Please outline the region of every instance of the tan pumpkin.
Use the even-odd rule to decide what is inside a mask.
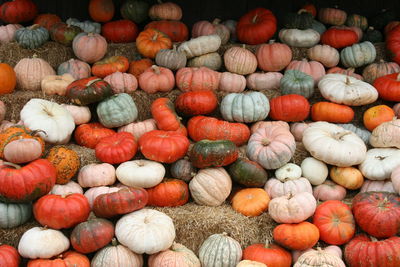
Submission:
[[[24,90],[36,91],[41,89],[41,82],[44,77],[50,75],[55,75],[56,73],[54,69],[50,65],[50,64],[43,59],[39,58],[35,55],[31,58],[24,58],[19,61],[14,68],[16,74],[17,80],[17,87]]]
[[[137,88],[138,86],[138,82],[135,76],[129,73],[115,72],[105,77],[104,80],[110,84],[114,94],[125,93],[130,93],[134,92]]]
[[[248,88],[254,90],[260,91],[267,90],[275,90],[279,89],[280,85],[280,81],[283,76],[283,74],[279,72],[269,72],[265,73],[253,73],[247,76],[246,79],[246,83]]]
[[[7,109],[5,104],[4,102],[0,100],[0,121],[1,123],[4,119],[6,114]]]
[[[9,161],[9,162],[18,164],[21,163],[25,163],[30,162],[37,159],[41,156],[43,152],[41,143],[35,139],[29,138],[25,139],[19,139],[9,142],[4,148],[4,156],[5,160]]]
[[[222,65],[222,59],[218,52],[213,52],[211,53],[206,54],[196,57],[195,57],[189,60],[187,66],[190,67],[206,67],[215,71],[220,69]]]
[[[14,39],[15,34],[16,30],[17,30],[23,26],[19,24],[6,24],[8,25],[0,26],[0,43],[7,43],[13,41]]]
[[[139,77],[139,85],[142,90],[150,94],[158,92],[167,92],[173,89],[175,85],[175,79],[174,75],[172,71],[166,68],[153,65],[153,66],[144,71]]]
[[[263,263],[249,260],[243,260],[239,262],[236,266],[237,267],[266,267],[268,266]]]
[[[77,183],[73,181],[70,181],[66,184],[61,185],[56,183],[50,192],[50,194],[61,195],[61,196],[64,195],[75,194],[73,193],[83,194],[83,190],[81,186]]]
[[[218,35],[214,34],[213,35],[201,36],[182,43],[178,48],[179,53],[180,52],[184,52],[186,55],[188,59],[217,51],[221,45],[221,39]]]
[[[363,185],[364,179],[364,178],[362,174],[357,168],[351,167],[335,167],[335,166],[331,168],[330,173],[330,177],[333,181],[347,189],[352,190],[359,189]]]
[[[177,51],[177,46],[173,44],[173,49],[163,49],[157,52],[156,56],[155,61],[158,66],[160,66],[168,68],[172,70],[177,70],[186,66],[187,60],[186,55],[185,53],[181,51]],[[220,60],[221,62],[221,57]]]
[[[306,178],[302,177],[295,179],[286,179],[282,181],[279,180],[275,178],[272,178],[268,180],[264,187],[264,189],[272,199],[277,197],[281,197],[290,194],[294,195],[301,192],[307,192],[311,194],[313,193],[312,187],[310,183]]]
[[[284,69],[292,60],[292,51],[288,45],[280,43],[277,43],[272,40],[267,44],[262,44],[258,47],[256,52],[256,56],[258,63],[259,68],[265,71],[280,71]]]
[[[173,267],[177,266],[182,267],[201,267],[200,261],[194,253],[194,252],[189,249],[183,245],[178,243],[174,242],[170,248],[164,251],[154,254],[150,256],[148,261],[149,267],[157,267],[161,266],[166,267]]]
[[[91,64],[102,59],[105,55],[107,51],[107,42],[105,38],[99,34],[95,33],[80,33],[74,38],[72,46],[75,55],[80,59],[86,62]]]
[[[251,126],[251,130],[250,128],[252,134],[256,132],[257,130],[261,128],[265,128],[273,126],[280,126],[285,128],[288,130],[290,130],[290,127],[288,123],[283,121],[259,121],[255,123]]]
[[[365,81],[371,84],[375,81],[375,79],[385,75],[400,72],[400,67],[397,63],[393,62],[386,62],[383,60],[381,60],[377,63],[373,63],[364,68],[362,75]]]
[[[150,131],[157,130],[157,125],[155,120],[153,119],[149,119],[139,122],[133,122],[129,124],[122,126],[118,128],[118,132],[128,132],[134,135],[135,139],[139,140],[141,136],[145,133]]]
[[[79,184],[83,187],[91,187],[111,185],[115,183],[116,179],[115,169],[113,165],[107,163],[103,163],[99,164],[92,163],[84,166],[79,171],[78,177],[77,179]]]
[[[68,74],[58,75],[49,75],[42,78],[41,84],[42,92],[43,92],[47,95],[58,95],[65,96],[66,92],[67,86],[75,80],[72,75],[67,73]]]
[[[339,63],[340,57],[340,55],[338,51],[334,48],[328,45],[317,45],[307,50],[307,54],[308,58],[314,61],[317,61],[321,63],[326,67],[330,68],[335,66]]]
[[[316,199],[321,201],[334,200],[342,200],[346,197],[346,193],[347,193],[345,188],[329,180],[326,180],[323,184],[316,186],[313,190],[313,194]]]
[[[149,17],[153,20],[181,20],[182,16],[182,10],[180,6],[172,2],[167,2],[163,3],[163,2],[159,0],[159,3],[154,5],[150,8],[148,13]]]
[[[289,70],[291,69],[298,70],[307,74],[313,77],[315,83],[318,83],[325,74],[325,70],[324,66],[320,63],[316,61],[309,61],[306,59],[304,59],[300,61],[295,60],[291,62],[290,63],[287,67],[286,69]]]
[[[360,192],[382,192],[397,193],[395,189],[394,188],[392,181],[388,179],[389,180],[375,181],[369,180],[365,180],[360,190]]]
[[[400,119],[396,119],[388,122],[385,122],[381,124],[373,130],[369,140],[370,144],[374,147],[382,148],[389,147],[393,147],[400,148]]]
[[[325,24],[338,25],[343,25],[346,21],[347,17],[347,13],[344,11],[340,9],[336,8],[321,8],[318,12],[318,20]]]
[[[224,56],[224,64],[227,70],[234,73],[244,75],[250,74],[254,72],[257,68],[257,59],[255,55],[247,49],[243,46],[244,47],[232,47],[225,51]]]
[[[76,125],[84,124],[89,122],[91,118],[91,113],[89,107],[85,106],[79,106],[67,104],[61,104],[61,106],[65,108],[72,116]]]
[[[132,251],[126,247],[118,243],[116,239],[114,238],[111,243],[111,244],[98,250],[91,261],[91,266],[94,267],[118,266],[141,267],[143,266],[143,257],[141,254],[137,254]]]
[[[242,75],[237,74],[229,72],[223,72],[220,77],[219,86],[219,90],[234,93],[238,93],[243,92],[246,86],[246,78]]]

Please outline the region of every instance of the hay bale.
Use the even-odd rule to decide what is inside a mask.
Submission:
[[[41,226],[36,220],[32,219],[31,220],[24,224],[17,227],[12,228],[8,229],[4,229],[0,228],[0,244],[5,244],[17,247],[20,240],[23,234],[24,233],[31,228]]]
[[[300,165],[302,161],[306,158],[311,156],[309,152],[307,151],[302,142],[296,142],[296,149],[294,154],[291,160],[294,164]]]
[[[140,56],[139,52],[137,51],[136,44],[134,43],[109,43],[105,57],[118,56],[123,56],[127,57],[130,61],[137,60]]]
[[[174,207],[154,208],[157,210],[163,212],[172,218],[176,229],[176,242],[183,244],[198,254],[198,250],[205,239],[213,234],[226,232],[230,236],[236,240],[244,247],[256,243],[264,243],[267,239],[272,241],[272,231],[276,224],[269,215],[265,212],[261,215],[257,217],[247,217],[233,210],[229,204],[224,204],[220,206],[216,207],[201,206],[192,202],[180,207]]]

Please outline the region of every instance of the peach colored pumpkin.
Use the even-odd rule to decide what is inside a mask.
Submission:
[[[346,193],[347,193],[345,188],[329,180],[327,180],[322,184],[315,187],[314,186],[313,193],[314,197],[318,200],[324,201],[329,200],[342,200],[346,197]]]
[[[327,70],[326,74],[336,73],[337,74],[342,74],[350,76],[363,81],[364,80],[363,76],[353,72],[356,70],[353,68],[344,69],[339,67],[334,67]]]
[[[144,71],[139,77],[139,85],[142,90],[148,93],[152,94],[158,92],[167,92],[173,89],[175,84],[175,80],[173,72],[167,68],[157,66],[153,64],[153,66]]]
[[[280,85],[280,81],[283,76],[283,74],[279,72],[268,72],[266,73],[253,73],[247,76],[246,80],[248,88],[254,90],[275,90],[279,89]]]
[[[270,41],[269,44],[262,44],[257,48],[256,53],[256,57],[258,62],[258,66],[261,70],[268,71],[279,71],[283,70],[287,66],[288,66],[292,59],[292,51],[288,45],[281,43],[275,43],[274,41]]]
[[[360,192],[372,192],[370,191],[386,192],[397,193],[395,189],[391,180],[375,181],[370,180],[366,179],[363,184],[360,190]]]
[[[237,267],[266,267],[268,266],[263,263],[249,260],[243,260],[239,262],[236,266]]]
[[[256,56],[243,45],[243,47],[232,47],[225,51],[224,56],[224,63],[227,70],[234,73],[244,75],[254,73],[257,68],[257,60]]]
[[[369,140],[370,144],[374,147],[381,148],[389,147],[393,147],[400,148],[400,119],[393,119],[392,121],[384,122],[378,126],[373,130]]]
[[[97,164],[93,163],[85,166],[80,169],[78,175],[77,179],[79,184],[83,187],[91,187],[111,185],[115,183],[116,179],[115,169],[113,165],[106,163]]]
[[[0,121],[1,123],[4,119],[6,114],[7,109],[5,104],[4,102],[0,100]]]
[[[1,132],[9,128],[14,126],[15,125],[17,124],[14,122],[9,121],[7,120],[3,120],[2,122],[1,120],[0,127],[0,132]]]
[[[324,251],[334,255],[342,259],[342,250],[339,246],[333,245],[331,245],[326,247],[322,250]],[[308,249],[306,250],[296,250],[292,251],[292,256],[293,262],[297,262],[297,259],[303,254],[312,250],[314,249]]]
[[[228,28],[224,25],[219,23],[222,21],[219,19],[214,19],[212,23],[202,20],[204,21],[199,21],[194,24],[192,28],[192,37],[195,38],[201,36],[211,35],[215,34],[219,36],[221,39],[221,44],[226,44],[229,40],[230,36],[230,32]]]
[[[281,181],[275,178],[272,178],[268,180],[264,187],[264,190],[266,190],[268,194],[272,199],[278,197],[284,196],[290,194],[294,195],[301,192],[307,192],[311,194],[313,193],[312,187],[310,183],[306,178],[302,177],[301,177],[297,179],[286,179],[283,181]]]
[[[58,75],[49,75],[42,78],[41,84],[42,92],[43,92],[47,95],[58,95],[65,96],[67,86],[75,80],[72,75],[67,73],[68,74]]]
[[[157,125],[155,120],[153,119],[149,119],[139,122],[133,122],[129,124],[122,126],[118,128],[118,132],[128,132],[134,135],[135,139],[139,140],[141,136],[145,133],[150,131],[157,130]]]
[[[362,174],[357,168],[353,167],[339,167],[333,166],[330,171],[330,177],[333,181],[349,190],[353,190],[358,189],[362,186],[364,182],[364,178]]]
[[[0,43],[6,43],[14,41],[15,31],[23,26],[19,24],[7,24],[9,25],[1,26],[0,27]]]
[[[364,68],[362,75],[365,81],[372,84],[375,80],[375,79],[388,74],[396,73],[400,72],[400,67],[397,63],[393,62],[386,62],[382,59],[377,63],[373,63]]]
[[[49,194],[62,195],[67,195],[76,193],[81,194],[83,194],[83,190],[81,186],[77,183],[73,181],[69,181],[68,183],[64,184],[55,184]]]
[[[18,164],[21,163],[25,163],[30,162],[39,158],[42,154],[42,146],[40,142],[34,139],[30,138],[23,138],[19,139],[9,142],[4,148],[4,157],[7,161]]]
[[[393,186],[395,190],[399,195],[400,193],[400,165],[393,170],[391,174],[391,179],[390,177]]]
[[[123,93],[130,93],[134,92],[137,88],[138,86],[138,82],[135,76],[129,73],[115,72],[105,77],[104,80],[110,84],[114,94]]]
[[[310,60],[317,61],[321,63],[326,67],[332,67],[336,66],[339,62],[340,58],[339,52],[334,48],[328,45],[317,45],[307,50],[307,55]]]
[[[276,169],[281,167],[289,162],[293,155],[296,148],[296,144],[295,140],[293,136],[290,132],[288,128],[277,125],[272,126],[264,128],[257,129],[250,137],[247,147],[247,155],[251,160],[255,161],[267,169]]]
[[[35,91],[41,89],[41,82],[44,77],[48,75],[54,75],[56,74],[54,70],[50,65],[50,64],[43,59],[37,58],[35,54],[32,58],[24,58],[19,61],[14,68],[16,74],[17,80],[17,88],[24,90],[28,90]]]
[[[398,118],[400,118],[400,103],[398,103],[394,105],[393,108],[392,108],[395,113],[395,116]]]
[[[201,264],[195,253],[183,245],[178,243],[173,242],[172,247],[168,249],[152,255],[149,257],[148,264],[149,267],[201,267]]]
[[[89,107],[85,106],[79,106],[67,104],[61,104],[62,107],[69,111],[69,112],[72,116],[76,125],[87,123],[91,120],[91,113]]]
[[[316,61],[307,61],[307,59],[304,59],[300,61],[295,60],[293,61],[288,65],[286,69],[288,70],[293,69],[301,71],[313,77],[315,83],[318,83],[321,78],[326,74],[324,66],[320,63]]]
[[[73,41],[72,46],[74,53],[78,58],[86,62],[91,64],[102,59],[105,55],[107,51],[107,42],[105,38],[99,34],[95,33],[88,33],[82,32],[75,37]]]
[[[315,211],[317,204],[316,200],[312,194],[307,192],[302,192],[295,195],[288,195],[280,197],[275,198],[270,201],[268,210],[271,217],[278,223],[299,223],[305,220],[313,215]]]
[[[194,67],[185,67],[187,68],[182,68],[177,71],[176,76],[176,84],[179,89],[185,92],[188,91],[195,91],[214,90],[218,89],[221,73],[217,72],[205,67],[196,68]]]
[[[246,78],[242,75],[237,74],[229,72],[223,72],[220,77],[219,86],[219,90],[228,92],[233,93],[238,93],[244,91],[244,90],[246,86]]]
[[[290,131],[293,135],[294,136],[296,141],[301,142],[303,137],[303,134],[304,130],[308,128],[311,122],[295,122],[290,125]]]
[[[251,129],[251,134],[252,134],[257,131],[257,130],[261,128],[265,128],[273,126],[281,126],[289,130],[290,128],[288,123],[283,121],[258,121],[252,125],[250,131]]]
[[[344,11],[340,9],[336,8],[320,8],[318,12],[318,20],[325,24],[338,25],[343,25],[345,22],[347,18],[347,13]]]

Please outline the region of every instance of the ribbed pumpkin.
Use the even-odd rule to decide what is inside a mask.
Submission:
[[[220,77],[220,73],[217,72],[205,67],[196,68],[195,66],[191,68],[187,67],[186,68],[182,68],[177,71],[176,76],[176,84],[179,89],[183,91],[194,91],[211,90],[215,90],[218,88]]]
[[[31,58],[23,58],[15,65],[14,69],[16,76],[17,88],[24,90],[31,90],[33,91],[41,89],[41,81],[45,76],[50,75],[54,75],[56,74],[54,70],[50,65],[50,64],[43,59],[39,58],[35,55]]]
[[[294,250],[304,250],[312,248],[318,241],[320,236],[319,230],[314,224],[307,222],[303,222],[296,224],[281,224],[274,228],[273,233],[273,237],[276,242],[281,245],[289,249]]]
[[[222,91],[224,91],[234,93],[239,93],[244,91],[246,87],[246,78],[242,75],[237,74],[229,72],[223,72],[220,76],[219,85],[218,89]]]
[[[298,177],[300,178],[294,179],[286,178],[282,180],[279,180],[275,178],[272,178],[268,180],[264,187],[264,189],[269,195],[272,199],[278,197],[284,196],[289,194],[294,195],[298,193],[305,192],[312,193],[312,188],[311,183],[307,179],[303,177]]]
[[[148,2],[140,0],[126,0],[122,5],[120,9],[121,15],[124,19],[132,20],[136,23],[141,23],[145,21],[148,17],[148,13],[150,8],[150,6]]]
[[[251,245],[245,248],[243,252],[243,259],[255,261],[263,263],[268,266],[290,267],[292,262],[292,258],[290,253],[283,248],[278,245],[274,244],[270,244],[269,240],[267,239],[265,244],[259,243]]]
[[[153,65],[147,69],[138,77],[139,86],[141,89],[150,94],[158,92],[167,92],[173,89],[175,82],[175,78],[172,71],[167,68],[161,67]]]
[[[396,73],[400,72],[400,67],[397,63],[393,62],[386,62],[383,60],[381,60],[377,63],[373,63],[364,68],[362,75],[365,81],[371,84],[378,78],[389,74]]]
[[[101,60],[94,63],[92,67],[92,72],[93,76],[96,76],[102,78],[106,77],[106,76],[118,71],[122,72],[126,72],[128,70],[129,66],[129,62],[127,58],[123,56],[112,56]]]
[[[169,98],[163,98],[156,98],[151,105],[151,113],[157,124],[157,128],[161,130],[170,131],[175,131],[179,129],[181,124],[181,118],[176,114],[174,106],[172,102]]]
[[[170,2],[165,2],[164,4],[161,0],[157,2],[159,3],[154,5],[149,9],[149,17],[153,20],[180,20],[182,17],[182,10],[180,6],[174,3]]]
[[[183,52],[177,51],[176,46],[175,44],[172,49],[163,49],[157,52],[155,59],[156,65],[168,68],[172,70],[177,70],[186,66],[186,62],[187,60],[186,56]]]
[[[172,42],[182,42],[187,40],[189,36],[189,32],[188,28],[184,23],[180,21],[161,20],[159,21],[152,21],[145,26],[144,29],[153,28],[158,30],[168,35]]]
[[[15,33],[15,37],[14,37],[17,43],[24,48],[29,49],[34,49],[39,47],[43,45],[49,38],[49,33],[47,29],[37,24],[35,24],[31,26],[26,28],[19,28]]]
[[[225,166],[230,164],[234,162],[238,157],[238,151],[236,145],[232,141],[226,140],[221,140],[213,141],[205,139],[195,143],[190,152],[190,160],[194,166],[198,168],[217,167]]]
[[[97,122],[93,123],[91,123],[83,124],[77,127],[74,133],[74,138],[77,144],[81,146],[83,146],[94,149],[97,144],[101,138],[115,134],[115,131],[107,128],[101,124]]]
[[[189,60],[187,64],[188,67],[206,67],[208,68],[216,71],[220,69],[222,65],[222,59],[218,52],[211,52],[213,53],[209,53],[199,56],[195,57]]]
[[[346,22],[347,16],[346,12],[340,9],[336,8],[321,8],[318,13],[318,19],[322,22],[326,24],[337,25],[342,25]]]
[[[130,95],[125,93],[115,95],[111,96],[105,99],[98,104],[96,109],[99,119],[100,123],[106,127],[110,128],[119,127],[128,124],[132,122],[136,119],[138,115],[138,111],[135,103]]]
[[[191,92],[186,92],[179,95],[175,102],[175,107],[178,113],[186,116],[203,115],[208,114],[215,110],[218,105],[218,101],[216,96],[213,91],[189,91]]]
[[[340,57],[339,52],[334,48],[328,45],[317,45],[307,50],[307,56],[312,60],[317,61],[321,63],[326,67],[330,68],[335,66],[339,63]]]
[[[230,47],[224,54],[224,64],[228,71],[239,74],[244,75],[250,74],[256,71],[257,65],[257,59],[255,55],[244,47]]]
[[[348,16],[347,17],[345,24],[350,27],[354,26],[359,28],[363,30],[363,31],[367,29],[368,27],[368,22],[366,17],[356,14],[352,14]]]
[[[325,70],[324,66],[320,63],[316,61],[307,61],[307,59],[303,59],[300,61],[294,60],[287,66],[286,70],[296,70],[300,71],[309,75],[314,79],[315,83],[318,83],[325,74]]]
[[[346,47],[358,42],[358,37],[356,32],[350,29],[345,28],[341,29],[342,28],[336,28],[332,27],[326,31],[321,35],[321,43],[327,45],[329,45],[337,49]]]
[[[189,199],[189,190],[188,186],[184,181],[176,179],[166,179],[154,187],[147,189],[149,199],[148,200],[148,206],[167,207],[172,207],[181,206],[187,203]]]
[[[101,30],[101,24],[99,23],[88,20],[82,21],[77,20],[79,19],[73,18],[68,18],[66,21],[67,24],[79,27],[80,28],[86,33],[93,33],[100,34]]]
[[[96,33],[79,33],[74,39],[72,45],[74,53],[78,58],[88,63],[94,63],[99,60],[103,58],[106,53],[107,49],[107,42],[105,38],[100,35]]]
[[[13,41],[14,41],[15,34],[16,30],[22,27],[22,25],[18,24],[6,24],[8,25],[0,26],[0,43],[7,43]]]
[[[271,99],[270,104],[271,109],[269,115],[272,119],[286,121],[291,122],[302,121],[308,118],[310,111],[310,105],[307,99],[303,96],[296,94],[290,94],[281,96]]]
[[[92,19],[97,22],[105,22],[109,21],[113,18],[115,9],[114,4],[112,0],[90,0],[88,10],[89,8],[89,14]]]
[[[28,221],[31,217],[32,213],[32,205],[29,203],[23,203],[19,204],[15,203],[6,203],[0,202],[0,228],[5,229],[17,227],[23,224]],[[0,260],[0,265],[1,263],[1,258]]]
[[[258,216],[268,209],[268,203],[269,205],[270,198],[266,191],[260,188],[245,188],[247,189],[242,189],[235,193],[231,201],[232,203],[232,208],[236,211],[246,216],[253,217]]]
[[[329,74],[343,74],[347,76],[350,76],[362,81],[364,80],[363,76],[356,73],[355,74],[355,69],[353,68],[344,69],[339,67],[335,67],[328,69],[326,73]]]
[[[111,244],[103,248],[97,252],[94,256],[91,261],[91,266],[97,266],[101,267],[117,265],[115,266],[130,266],[137,267],[143,266],[143,258],[141,254],[136,254],[126,247],[118,243],[116,239],[113,238]]]
[[[51,27],[55,24],[59,22],[61,22],[61,18],[58,15],[54,14],[40,14],[35,18],[34,23],[34,24],[38,24],[43,27],[50,31]]]
[[[21,260],[20,256],[18,252],[14,247],[7,245],[0,245],[0,265],[10,267],[16,267],[20,266],[20,262]]]
[[[68,183],[71,178],[76,174],[80,167],[80,159],[77,153],[73,150],[63,146],[55,146],[50,149],[48,156],[47,154],[47,159],[54,165],[57,171],[57,175],[56,182],[58,184],[64,184]]]
[[[102,26],[101,32],[103,36],[107,39],[107,41],[115,43],[125,43],[134,42],[139,32],[137,25],[133,22],[129,20],[116,20],[118,21],[113,21],[106,23]]]
[[[184,42],[178,47],[178,51],[184,52],[186,55],[188,59],[199,56],[214,52],[215,52],[220,48],[221,44],[221,39],[218,35],[214,34],[213,35],[201,36],[196,38],[192,38],[191,40]]]
[[[77,80],[69,84],[66,90],[66,96],[71,99],[72,103],[82,106],[101,101],[110,96],[114,94],[111,87],[108,83],[101,79],[93,76],[88,78]]]
[[[95,148],[95,154],[96,158],[103,162],[111,164],[117,164],[125,162],[132,159],[136,155],[138,145],[137,142],[132,134],[127,132],[120,132],[107,137],[101,138]]]
[[[109,75],[104,78],[104,81],[108,82],[112,88],[112,89],[115,94],[122,93],[130,93],[134,92],[137,88],[138,86],[138,82],[136,78],[133,74],[127,73],[123,73],[118,71]]]
[[[55,255],[53,259],[44,259],[38,258],[40,259],[31,260],[28,262],[28,266],[32,267],[51,266],[64,266],[69,265],[76,266],[78,265],[84,267],[89,267],[90,265],[90,261],[87,256],[84,255],[73,251],[66,251],[66,252],[59,255]]]
[[[146,30],[145,30],[140,33],[136,39],[136,43],[139,53],[146,57],[154,59],[156,56],[157,52],[161,50],[162,49],[170,49],[172,46],[172,42],[170,38],[165,34],[155,29],[150,28]]]
[[[211,23],[207,21],[199,21],[194,24],[192,28],[192,37],[195,38],[200,36],[217,34],[221,39],[221,44],[226,44],[229,40],[230,36],[230,32],[228,28],[223,24],[220,24],[221,20],[219,19],[214,19]]]
[[[170,248],[164,251],[154,254],[150,256],[148,261],[149,267],[156,267],[160,266],[167,267],[173,267],[177,266],[182,267],[200,267],[201,265],[200,261],[197,257],[195,253],[183,245],[178,243],[174,242]]]
[[[242,250],[240,244],[234,239],[230,237],[225,233],[220,234],[214,234],[208,237],[202,244],[199,250],[199,258],[202,266],[207,267],[227,266],[231,267],[236,266],[242,257]]]
[[[246,84],[249,89],[260,91],[265,90],[274,90],[278,89],[280,85],[280,81],[283,76],[283,74],[279,72],[268,72],[266,73],[255,73],[251,74],[246,77]]]
[[[71,59],[67,61],[60,64],[57,69],[57,75],[62,75],[68,73],[72,75],[76,80],[87,78],[92,75],[91,74],[91,69],[90,65],[85,62],[82,61],[77,59]]]
[[[350,67],[355,68],[372,63],[375,60],[376,56],[376,50],[374,46],[371,42],[367,41],[358,44],[354,44],[350,47],[347,47],[342,50],[340,54],[341,56],[341,60],[342,64],[346,67]]]
[[[151,59],[138,57],[138,58],[130,62],[128,73],[132,74],[138,79],[141,74],[146,70],[153,65],[154,65],[154,63]]]
[[[280,81],[280,87],[282,95],[286,95],[295,94],[303,96],[306,98],[310,98],[314,92],[314,82],[313,77],[301,71],[293,69],[290,69],[285,72],[285,74]]]
[[[16,86],[17,80],[16,73],[13,68],[9,65],[5,63],[0,63],[0,84],[2,85],[0,91],[0,95],[12,93],[14,90]]]
[[[156,123],[154,119],[147,119],[147,120],[136,122],[131,123],[118,128],[118,132],[128,132],[132,134],[133,134],[137,141],[138,140],[139,140],[142,135],[147,132],[158,129]]]

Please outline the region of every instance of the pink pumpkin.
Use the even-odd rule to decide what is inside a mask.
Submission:
[[[324,201],[329,200],[342,200],[346,197],[346,193],[347,193],[345,188],[329,180],[327,180],[322,184],[315,187],[314,186],[313,193],[314,197],[318,200]]]
[[[152,94],[158,92],[167,92],[173,89],[175,84],[175,80],[173,72],[170,69],[154,65],[144,71],[139,77],[139,85],[142,90],[148,93]]]
[[[269,44],[262,44],[257,48],[256,55],[258,63],[259,68],[265,71],[280,71],[284,69],[291,62],[292,58],[292,51],[288,45],[281,43],[275,43],[274,41],[270,41]]]
[[[114,93],[114,94],[123,93],[129,93],[133,92],[137,89],[138,85],[138,83],[136,77],[129,73],[115,72],[105,77],[104,80],[110,84]]]
[[[329,69],[328,68],[327,74],[334,73],[347,75],[363,81],[364,80],[363,76],[353,72],[356,70],[353,68],[344,69],[339,67],[334,67]]]
[[[128,132],[134,135],[135,139],[139,140],[142,135],[148,132],[155,130],[157,130],[157,125],[155,120],[153,119],[149,119],[139,122],[134,122],[123,126],[118,128],[118,132]]]
[[[1,26],[0,27],[0,43],[5,43],[12,42],[14,39],[15,31],[22,27],[20,24],[7,24],[9,25]]]
[[[90,64],[100,60],[104,57],[107,51],[107,43],[106,39],[99,34],[95,33],[83,33],[85,32],[79,34],[74,38],[72,46],[75,54],[78,58]]]
[[[252,134],[257,131],[257,130],[261,128],[265,128],[273,126],[280,126],[284,127],[288,130],[290,129],[289,125],[287,122],[281,121],[259,121],[257,122],[256,122],[252,125],[250,131],[251,129],[251,134]]]
[[[287,67],[286,69],[288,70],[293,69],[298,70],[312,76],[316,84],[317,84],[322,77],[326,74],[324,66],[319,62],[315,61],[307,61],[307,59],[303,59],[302,61],[293,60]]]
[[[4,102],[0,100],[0,121],[1,123],[4,119],[6,114],[6,106]]]
[[[99,164],[94,163],[83,166],[79,171],[77,180],[80,186],[84,188],[87,187],[93,187],[111,185],[115,183],[116,179],[116,175],[114,166],[110,164],[106,163],[101,163]]]
[[[253,73],[247,76],[246,80],[248,88],[254,90],[260,91],[267,90],[275,90],[279,89],[280,85],[280,81],[283,76],[283,74],[279,72],[268,72],[266,73]]]
[[[309,123],[305,122],[295,122],[290,125],[290,130],[293,135],[294,136],[296,141],[301,142],[303,137],[303,131],[309,127]]]
[[[393,108],[395,115],[397,118],[400,118],[400,103],[398,103],[394,105]]]
[[[91,209],[93,206],[94,200],[95,200],[97,196],[104,194],[113,193],[118,191],[121,189],[118,187],[113,187],[101,186],[97,187],[93,187],[87,190],[84,194],[88,201]]]
[[[42,146],[40,142],[35,139],[30,138],[25,139],[19,139],[9,142],[4,148],[4,157],[7,161],[18,164],[21,163],[25,163],[30,162],[39,158],[42,154]]]
[[[195,68],[197,67],[186,67],[178,70],[176,74],[176,84],[179,89],[185,92],[188,91],[195,91],[214,90],[218,89],[221,73],[217,72],[205,67]]]
[[[396,193],[394,186],[391,180],[376,181],[365,179],[363,184],[360,190],[360,192],[369,192],[373,191],[384,192]]]
[[[244,91],[244,90],[246,86],[246,78],[242,75],[237,74],[228,72],[223,72],[220,77],[219,86],[219,90],[228,92],[233,93],[238,93]]]
[[[230,36],[230,32],[229,28],[222,24],[220,24],[220,20],[219,19],[215,19],[212,23],[204,20],[196,22],[193,26],[192,29],[192,37],[195,38],[201,36],[211,35],[216,34],[221,38],[221,44],[226,44],[229,40]]]
[[[91,118],[91,113],[89,107],[85,106],[79,106],[67,104],[61,104],[62,107],[69,111],[69,112],[72,116],[76,125],[84,124],[89,122]]]

